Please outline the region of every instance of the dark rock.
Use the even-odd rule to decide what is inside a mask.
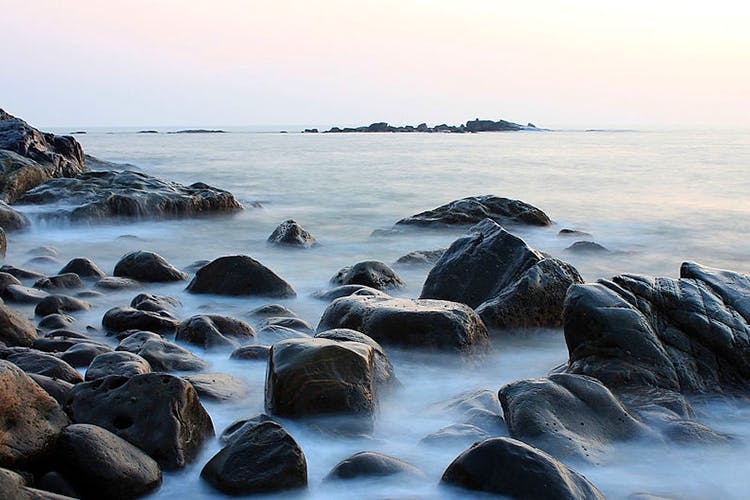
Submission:
[[[35,256],[42,256],[57,257],[59,254],[59,250],[55,247],[47,245],[43,245],[29,250],[28,254]]]
[[[172,297],[156,295],[148,293],[141,293],[131,300],[130,307],[141,310],[154,312],[167,311],[173,310],[181,306],[180,301]]]
[[[603,495],[584,477],[545,453],[522,442],[508,438],[493,438],[475,444],[456,458],[447,468],[441,479],[442,483],[472,490],[481,491],[518,499],[547,499],[551,498],[576,500],[603,499]]]
[[[60,355],[60,359],[74,367],[88,367],[94,359],[101,354],[108,353],[114,350],[110,347],[102,344],[83,342],[72,346]]]
[[[124,499],[137,498],[155,489],[161,484],[162,476],[159,466],[153,459],[127,441],[100,427],[88,424],[75,424],[66,428],[60,435],[55,456],[55,460],[59,468],[73,483],[75,487],[83,496],[91,498]]]
[[[187,350],[162,338],[155,333],[143,331],[136,331],[121,341],[116,350],[131,352],[138,355],[147,360],[153,371],[195,371],[207,368],[208,364]]]
[[[309,338],[311,335],[283,326],[271,325],[262,328],[256,331],[256,341],[265,344],[273,344],[281,340],[297,338]]]
[[[115,277],[110,277],[106,276],[96,281],[94,287],[105,290],[113,290],[134,289],[141,288],[142,284],[135,280],[129,278]]]
[[[40,301],[35,308],[35,315],[43,317],[52,314],[60,314],[69,312],[73,312],[90,309],[91,304],[85,301],[64,295],[49,295]]]
[[[58,402],[61,406],[65,404],[71,391],[75,384],[58,379],[38,374],[32,373],[28,376],[41,387],[46,392]]]
[[[219,129],[184,129],[186,130],[171,131],[166,133],[171,134],[207,134],[220,133],[222,134],[227,132]]]
[[[129,378],[138,375],[149,373],[151,372],[151,367],[147,360],[136,354],[126,351],[116,351],[102,354],[93,359],[85,374],[85,380],[90,381],[103,378],[111,375],[115,375]]]
[[[106,345],[89,338],[82,336],[77,337],[66,335],[64,330],[52,331],[53,335],[48,334],[43,338],[38,339],[33,343],[32,348],[38,350],[46,352],[56,352],[61,353],[66,351],[75,345],[84,344],[89,344],[107,347]]]
[[[603,246],[594,242],[588,241],[577,241],[565,249],[565,251],[574,253],[585,254],[596,254],[609,253],[610,251]]]
[[[732,436],[718,432],[698,422],[686,419],[675,419],[667,423],[662,430],[662,435],[667,438],[670,442],[685,445],[717,445],[730,443],[733,439]]]
[[[151,373],[128,378],[113,376],[80,384],[74,387],[66,409],[75,423],[89,423],[105,428],[146,452],[165,469],[174,469],[183,467],[195,458],[205,439],[214,436],[213,426],[209,415],[200,403],[197,393],[191,384],[179,378],[167,374]]]
[[[46,493],[48,492],[64,496],[62,497],[79,498],[81,496],[67,479],[66,479],[59,473],[55,471],[49,471],[44,474],[34,483],[36,487]],[[57,500],[62,500],[60,496],[56,496]],[[46,497],[50,500],[54,499],[51,497]]]
[[[74,273],[83,278],[90,278],[95,279],[104,277],[105,273],[91,260],[87,258],[74,258],[67,263],[59,272],[59,274]]]
[[[75,323],[75,319],[71,316],[64,314],[55,313],[43,317],[38,323],[38,328],[47,330],[67,329]]]
[[[225,316],[211,314],[194,316],[180,323],[176,335],[176,340],[184,341],[201,346],[205,348],[227,346],[236,347],[238,339],[241,343],[254,338],[255,332],[248,324],[238,319]]]
[[[500,402],[496,393],[488,390],[474,390],[462,393],[435,406],[435,409],[442,413],[451,413],[460,418],[460,424],[466,424],[476,427],[485,432],[488,436],[507,435],[507,428],[502,413]]]
[[[26,304],[37,304],[50,295],[48,292],[20,285],[11,284],[6,286],[2,294],[3,298],[9,302],[12,302]]]
[[[259,320],[272,317],[286,317],[290,318],[297,317],[297,314],[288,308],[280,304],[267,304],[254,309],[247,314],[251,318],[257,319]]]
[[[421,439],[419,444],[430,446],[440,446],[442,447],[449,446],[453,448],[462,448],[475,442],[484,440],[491,437],[488,432],[474,425],[462,423],[452,424],[428,435]]]
[[[186,289],[193,293],[208,293],[233,296],[250,295],[257,295],[275,297],[293,297],[297,294],[290,285],[272,271],[250,257],[241,255],[220,257],[197,271],[195,276]]]
[[[11,232],[28,228],[31,224],[28,218],[24,215],[17,211],[2,200],[0,200],[0,228],[5,232]],[[4,151],[0,150],[0,169],[2,168]],[[3,176],[0,173],[0,178]]]
[[[121,258],[116,265],[113,272],[114,276],[129,278],[142,282],[166,282],[187,280],[188,275],[177,269],[156,253],[144,251],[137,251],[128,254]]]
[[[22,285],[22,283],[14,276],[10,274],[4,272],[0,272],[0,294],[4,294],[5,288],[10,285]]]
[[[375,374],[375,359],[374,350],[365,344],[354,342],[343,342],[312,338],[285,340],[272,345],[268,366],[265,390],[265,407],[270,413],[284,417],[308,417],[329,414],[345,414],[363,418],[362,426],[371,426],[378,402]]]
[[[0,342],[7,346],[13,346],[30,347],[38,337],[35,326],[28,320],[20,314],[4,305],[0,304]]]
[[[326,480],[339,479],[353,479],[365,477],[379,477],[390,476],[398,474],[403,474],[416,477],[423,478],[424,474],[417,468],[411,464],[395,457],[376,452],[364,451],[355,454],[338,463],[326,476]]]
[[[445,301],[404,299],[360,296],[339,298],[329,305],[323,315],[316,330],[323,331],[338,328],[347,328],[360,331],[379,343],[463,352],[484,353],[491,349],[489,340],[485,326],[475,312],[466,305]]]
[[[192,263],[184,268],[183,267],[183,271],[191,273],[194,273],[199,269],[203,267],[211,262],[210,260],[202,259],[201,260],[197,260]]]
[[[338,298],[355,295],[360,296],[390,297],[389,295],[381,291],[371,287],[363,285],[342,285],[329,290],[324,290],[318,291],[312,294],[313,297],[329,302],[331,302]]]
[[[162,180],[140,172],[126,171],[95,171],[82,173],[71,179],[57,179],[47,182],[28,192],[19,200],[20,203],[33,204],[79,205],[72,210],[58,209],[55,215],[59,217],[67,217],[73,221],[97,222],[115,217],[131,219],[168,219],[192,217],[214,213],[231,213],[241,210],[241,206],[231,193],[200,183],[185,186],[174,182]]]
[[[71,273],[66,273],[58,275],[39,279],[34,285],[34,288],[47,290],[70,289],[84,288],[84,285],[81,279],[77,274]]]
[[[145,311],[128,307],[116,307],[107,311],[102,320],[102,324],[107,331],[113,334],[132,329],[137,330],[144,330],[159,333],[171,334],[175,332],[180,322],[170,313],[165,311],[157,312]]]
[[[415,266],[419,265],[421,266],[434,265],[442,256],[445,253],[446,249],[439,249],[437,250],[413,251],[399,258],[394,265],[399,266]]]
[[[230,401],[241,400],[248,396],[249,389],[246,383],[242,380],[238,378],[227,374],[217,373],[203,373],[199,374],[187,375],[182,377],[193,385],[201,398],[208,400],[221,402]]]
[[[66,362],[52,355],[31,349],[27,348],[6,348],[0,350],[0,358],[8,361],[14,364],[27,373],[34,373],[69,382],[75,384],[84,380],[78,371]]]
[[[281,426],[273,422],[263,422],[246,429],[209,461],[201,472],[201,477],[218,490],[231,495],[246,495],[258,493],[279,491],[307,487],[307,467],[304,453],[292,436]]]
[[[316,239],[300,225],[295,221],[290,219],[280,224],[268,238],[268,242],[275,245],[296,248],[309,248],[318,244]]]
[[[379,261],[363,261],[352,266],[348,266],[339,270],[335,276],[330,279],[331,283],[337,285],[362,285],[381,290],[399,288],[405,286],[403,280],[386,264]]]
[[[0,467],[22,467],[43,458],[51,452],[58,436],[62,429],[69,424],[69,420],[56,401],[18,367],[7,361],[0,360],[0,432]]]
[[[273,418],[268,415],[261,413],[252,417],[240,419],[235,421],[226,428],[220,435],[219,440],[222,444],[228,444],[234,441],[238,437],[242,435],[244,431],[261,423],[268,422],[278,423]]]
[[[5,258],[7,253],[7,238],[6,231],[0,225],[0,256],[1,258]]]
[[[583,231],[571,229],[564,228],[558,232],[558,236],[563,237],[591,237],[591,234]]]
[[[45,491],[34,488],[27,487],[28,479],[19,473],[6,469],[0,469],[0,491],[3,495],[3,498],[9,500],[74,500],[71,497],[55,494],[49,491]]]
[[[359,342],[367,345],[374,350],[375,358],[376,380],[379,384],[385,384],[397,382],[392,365],[383,348],[371,338],[363,333],[355,330],[341,328],[324,331],[315,334],[315,338],[323,338],[336,341],[347,342]]]
[[[492,195],[483,195],[456,200],[429,211],[424,212],[399,220],[396,225],[410,225],[426,227],[439,226],[472,225],[488,218],[502,225],[520,224],[538,226],[546,226],[551,224],[549,217],[539,209],[522,201],[503,198]]]
[[[525,130],[523,129],[527,128],[519,124],[503,120],[496,121],[490,120],[481,120],[477,119],[466,122],[466,130],[469,132],[499,132]],[[532,124],[531,128],[535,128]]]
[[[45,277],[43,274],[37,272],[8,265],[4,265],[0,268],[0,272],[6,273],[11,275],[19,279],[37,279]]]
[[[236,349],[232,352],[230,358],[233,359],[250,360],[267,361],[270,355],[270,345],[246,345],[248,346],[243,346]]]
[[[314,334],[314,329],[310,323],[300,318],[294,317],[269,317],[261,321],[259,325],[262,328],[273,326],[278,326],[288,328],[308,334]]]

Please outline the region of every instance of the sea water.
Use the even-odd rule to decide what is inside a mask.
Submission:
[[[53,274],[72,257],[89,257],[109,273],[122,255],[133,250],[156,251],[180,269],[198,260],[245,253],[267,265],[296,288],[298,298],[280,301],[315,326],[327,304],[311,297],[312,292],[329,287],[328,281],[341,267],[372,258],[390,263],[410,251],[446,248],[464,230],[414,231],[387,237],[371,236],[374,230],[391,227],[396,220],[462,197],[489,193],[525,201],[545,210],[555,225],[543,228],[510,228],[533,247],[574,264],[588,282],[626,272],[678,277],[680,263],[687,260],[750,274],[750,134],[730,131],[572,131],[465,134],[283,134],[231,129],[225,134],[137,134],[135,130],[98,129],[77,137],[87,153],[109,161],[128,163],[145,173],[186,184],[200,181],[232,192],[247,208],[236,215],[185,220],[77,225],[35,219],[40,207],[20,207],[35,220],[31,231],[10,234],[6,262],[23,267],[35,246],[55,245],[60,264],[28,266]],[[300,422],[283,421],[306,453],[310,488],[288,498],[457,498],[471,495],[437,486],[444,468],[463,450],[454,446],[426,447],[419,440],[456,420],[434,408],[441,402],[467,390],[486,389],[493,391],[514,380],[544,375],[568,359],[562,330],[495,333],[495,352],[479,366],[467,366],[448,356],[387,348],[402,386],[382,396],[374,430],[370,439],[336,438],[314,431]],[[618,446],[598,465],[570,463],[609,497],[618,498],[641,492],[685,498],[744,498],[750,495],[748,449],[750,406],[736,402],[708,402],[697,406],[699,421],[738,437],[733,447],[673,447],[641,442]],[[210,352],[184,344],[211,364],[209,371],[234,374],[247,382],[251,396],[238,403],[205,403],[218,434],[235,419],[263,412],[264,362],[228,360],[228,352]],[[353,453],[366,450],[388,453],[414,463],[425,472],[424,480],[370,479],[335,484],[321,481],[335,464]],[[183,283],[147,286],[146,291],[178,297],[180,318],[207,312],[243,318],[253,308],[273,301],[260,298],[232,298],[186,294]],[[221,495],[198,478],[201,468],[221,446],[212,439],[195,462],[180,472],[169,472],[155,498],[207,498]],[[269,247],[265,241],[277,224],[292,217],[315,235],[321,246],[299,251]],[[127,304],[138,291],[129,290],[90,299],[96,308],[77,315],[76,328],[99,327],[102,315],[110,307]],[[576,238],[558,237],[560,228],[581,229],[611,253],[578,255],[565,250]],[[428,267],[399,267],[407,286],[394,295],[418,298]]]

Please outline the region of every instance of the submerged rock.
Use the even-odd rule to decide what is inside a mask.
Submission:
[[[327,480],[340,479],[353,479],[365,477],[380,477],[398,475],[402,474],[420,478],[425,476],[418,468],[411,464],[395,457],[376,452],[364,451],[355,454],[338,463],[328,474],[325,479]]]
[[[161,256],[153,252],[141,251],[135,251],[124,256],[119,260],[114,269],[114,276],[129,278],[143,282],[166,282],[187,280],[187,274],[177,269],[168,262]]]
[[[313,297],[324,301],[331,302],[338,298],[355,295],[360,296],[375,296],[388,298],[390,296],[384,292],[368,286],[362,285],[343,285],[327,290],[322,290],[312,293]]]
[[[238,378],[227,374],[217,373],[202,373],[200,374],[187,375],[182,378],[191,383],[198,393],[201,398],[221,402],[239,400],[243,399],[248,396],[249,388],[245,382]]]
[[[323,331],[315,334],[315,338],[321,338],[343,342],[357,342],[365,344],[369,346],[374,350],[375,358],[376,380],[379,384],[387,384],[396,382],[393,365],[382,347],[370,337],[358,331],[344,328],[336,329]]]
[[[74,273],[83,278],[89,278],[96,279],[104,277],[105,273],[91,260],[87,258],[74,258],[67,263],[59,272],[59,274]]]
[[[442,256],[445,253],[446,249],[440,249],[436,250],[414,251],[401,257],[395,262],[394,266],[413,266],[422,265],[426,266],[435,264]]]
[[[85,375],[85,380],[90,381],[103,378],[111,375],[115,375],[125,377],[131,377],[151,372],[151,367],[147,360],[136,354],[125,351],[116,351],[98,355],[91,363],[87,369]]]
[[[589,241],[577,241],[565,249],[565,251],[573,253],[586,254],[598,254],[611,253],[608,249],[601,245],[597,243]]]
[[[219,257],[198,270],[195,276],[186,289],[193,293],[207,293],[233,296],[256,295],[285,298],[296,296],[296,292],[288,283],[262,264],[248,256],[240,255]]]
[[[34,288],[46,290],[75,289],[79,289],[85,287],[80,277],[74,273],[65,273],[40,279],[34,283]]]
[[[191,371],[202,370],[208,367],[207,363],[189,351],[163,338],[157,334],[146,331],[132,331],[132,333],[123,339],[115,350],[135,353],[146,360],[154,371]]]
[[[253,344],[251,345],[243,346],[236,349],[230,354],[230,359],[252,360],[263,361],[268,361],[270,354],[270,345],[261,345]]]
[[[49,295],[41,300],[37,305],[35,309],[35,315],[43,317],[52,314],[60,314],[90,309],[91,303],[65,295]]]
[[[165,311],[159,312],[145,311],[128,307],[116,307],[107,311],[102,320],[102,324],[109,333],[114,334],[129,330],[144,330],[159,333],[174,333],[179,325],[179,321],[170,313]]]
[[[3,233],[15,231],[28,228],[31,224],[28,218],[24,215],[17,211],[2,200],[0,200],[0,227],[3,231]],[[2,150],[0,150],[0,167],[2,164]],[[6,249],[7,247],[7,239],[6,241]]]
[[[193,316],[179,324],[175,339],[199,345],[205,348],[226,346],[233,347],[239,342],[244,342],[254,338],[255,332],[248,324],[238,319],[214,314]]]
[[[268,238],[268,242],[275,245],[298,248],[309,248],[318,244],[313,236],[294,220],[289,219],[278,226]]]
[[[140,293],[131,300],[130,307],[140,310],[155,312],[168,311],[173,310],[181,306],[180,301],[173,297],[156,295],[148,293]]]
[[[364,261],[351,266],[345,267],[338,271],[336,275],[331,278],[330,283],[337,285],[362,285],[380,290],[399,288],[405,286],[404,281],[399,277],[397,273],[386,264],[379,261]]]
[[[266,304],[250,311],[247,316],[256,320],[262,320],[268,318],[283,318],[281,317],[292,318],[297,317],[297,314],[285,306],[278,304]]]

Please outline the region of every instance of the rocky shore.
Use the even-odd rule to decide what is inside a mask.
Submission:
[[[442,124],[431,126],[424,123],[414,126],[410,125],[400,126],[394,126],[384,122],[379,122],[373,123],[367,126],[353,127],[334,127],[322,133],[352,133],[356,132],[361,133],[466,133],[489,132],[502,132],[528,130],[538,130],[533,124],[529,123],[525,126],[520,124],[503,120],[494,121],[492,120],[481,120],[477,118],[460,125],[452,125]],[[305,129],[304,133],[317,133],[318,129]]]

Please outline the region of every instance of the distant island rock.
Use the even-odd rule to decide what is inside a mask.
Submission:
[[[453,125],[441,124],[430,127],[426,123],[422,123],[416,126],[409,125],[401,126],[395,126],[391,125],[386,122],[377,122],[368,126],[339,128],[340,127],[333,127],[323,133],[350,133],[354,132],[365,133],[412,133],[416,132],[427,133],[466,133],[489,132],[522,131],[520,130],[539,130],[536,126],[531,123],[524,125],[504,120],[492,121],[494,120],[481,120],[477,118],[460,125]],[[304,133],[315,133],[318,129],[305,129]]]
[[[226,131],[218,129],[214,130],[206,129],[184,129],[186,130],[171,131],[166,133],[171,134],[220,134],[227,133]]]
[[[160,133],[156,130],[141,130],[136,133],[140,134],[156,134]]]

